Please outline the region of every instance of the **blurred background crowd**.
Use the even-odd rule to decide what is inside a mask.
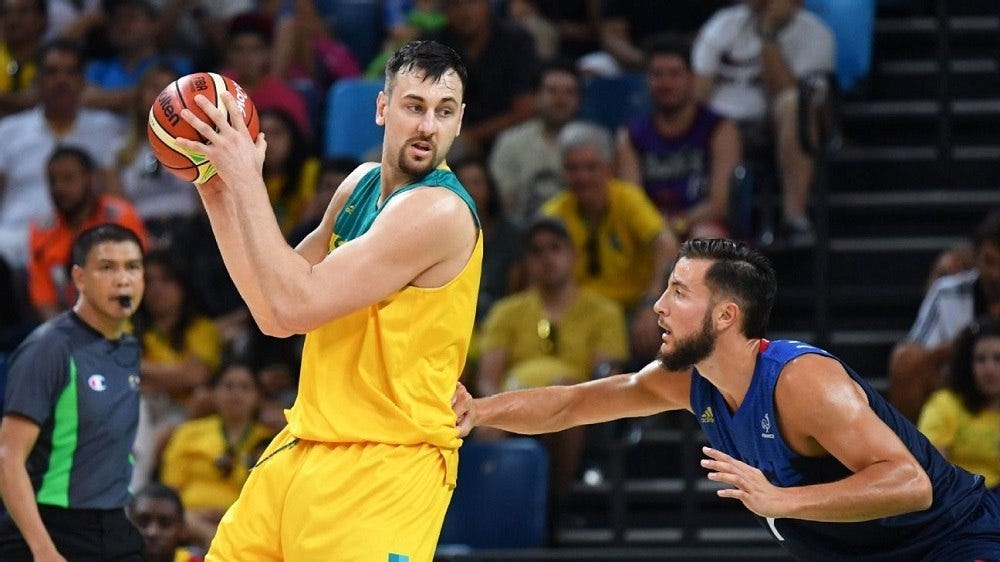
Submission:
[[[885,122],[888,137],[869,143],[919,170],[925,159],[893,119],[916,111],[877,87],[870,73],[876,13],[904,21],[955,23],[932,2],[743,0],[1,0],[0,7],[0,267],[0,362],[34,326],[71,306],[76,297],[68,277],[69,250],[75,234],[98,223],[113,221],[135,230],[146,243],[146,296],[132,326],[142,345],[142,421],[136,447],[134,519],[162,540],[203,550],[269,437],[284,425],[283,410],[294,402],[301,340],[268,338],[257,331],[226,272],[195,189],[162,169],[146,142],[146,118],[157,94],[171,81],[193,71],[218,71],[240,82],[255,102],[268,143],[263,175],[279,223],[293,246],[315,227],[341,181],[360,162],[381,159],[373,106],[388,55],[409,39],[434,38],[459,52],[470,71],[463,130],[447,160],[477,203],[486,242],[474,347],[462,380],[476,396],[532,386],[572,383],[633,369],[654,357],[661,337],[651,305],[659,297],[679,246],[686,238],[733,237],[756,244],[774,256],[782,285],[814,267],[821,278],[803,281],[806,302],[828,297],[839,275],[870,276],[880,262],[848,262],[854,273],[834,272],[837,228],[830,223],[828,159],[842,158]],[[909,261],[904,294],[873,293],[878,300],[895,298],[912,330],[876,333],[875,372],[861,374],[886,381],[881,388],[954,461],[1000,484],[1000,223],[997,171],[974,169],[963,192],[937,176],[925,176],[943,209],[952,197],[972,208],[943,215],[950,228]],[[547,542],[560,545],[558,529],[588,524],[572,513],[580,488],[608,479],[608,433],[580,428],[541,438],[549,459]],[[876,184],[869,195],[894,180],[865,147],[857,185]],[[799,304],[778,302],[777,329],[816,336],[792,319]],[[885,116],[854,139],[841,120]],[[906,213],[908,199],[900,194],[880,210]],[[926,94],[955,109],[956,89]],[[470,439],[492,443],[509,437],[480,429]],[[855,226],[886,220],[874,213],[844,219]],[[841,343],[820,320],[819,344]],[[146,512],[158,509],[171,515],[167,531]],[[997,138],[969,142],[993,148],[984,158],[997,158]],[[946,137],[937,148],[953,149],[958,140]],[[864,226],[846,239],[865,242]],[[984,20],[999,29],[995,11]]]

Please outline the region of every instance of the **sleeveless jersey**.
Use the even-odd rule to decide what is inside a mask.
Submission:
[[[482,260],[482,237],[480,232],[476,247],[462,271],[448,283],[438,288],[406,287],[379,302],[332,320],[306,334],[297,399],[287,414],[290,433],[302,439],[334,443],[380,443],[400,445],[429,444],[454,451],[461,445],[450,400],[465,362],[471,338]],[[440,186],[454,192],[468,204],[478,226],[474,203],[451,171],[440,168],[392,193],[381,207],[377,205],[381,190],[380,167],[376,167],[361,179],[336,220],[330,251],[336,251],[337,246],[365,234],[388,202],[399,193],[426,186]]]
[[[631,142],[637,153],[641,167],[644,187],[648,195],[662,212],[668,215],[681,214],[708,196],[708,182],[711,164],[711,139],[722,117],[701,105],[690,127],[684,134],[674,137],[666,137],[657,131],[652,114],[637,117],[628,124],[628,132]]]
[[[927,510],[862,522],[842,523],[819,522],[785,518],[758,518],[781,543],[799,559],[814,561],[827,560],[882,561],[919,560],[945,539],[963,527],[986,493],[981,476],[971,474],[949,463],[914,426],[897,411],[861,377],[841,361],[853,380],[862,387],[873,410],[899,437],[928,474],[933,488],[933,505]],[[852,473],[832,456],[813,458],[801,456],[790,449],[780,432],[774,401],[775,387],[782,370],[789,361],[804,354],[818,354],[840,361],[824,350],[796,341],[777,340],[762,343],[751,383],[743,403],[732,413],[720,392],[695,370],[692,376],[691,403],[700,425],[713,447],[760,469],[772,484],[783,488],[835,481]]]

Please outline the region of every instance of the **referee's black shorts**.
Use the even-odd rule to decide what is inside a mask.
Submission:
[[[41,518],[59,553],[70,562],[142,562],[143,538],[127,518],[123,509],[106,510],[86,509],[67,509],[39,504]],[[33,558],[27,545],[9,514],[4,512],[0,517],[0,560],[7,562],[31,562]]]

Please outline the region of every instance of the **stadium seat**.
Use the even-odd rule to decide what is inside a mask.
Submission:
[[[373,148],[380,146],[383,136],[383,129],[375,123],[376,98],[383,85],[381,81],[354,79],[342,79],[334,84],[330,89],[327,96],[325,125],[324,130],[324,157],[349,157],[359,161]]]
[[[858,80],[868,75],[871,63],[875,15],[875,0],[805,0],[805,7],[814,13],[832,29],[836,42],[836,72],[838,85],[841,92],[850,92],[855,86]]]
[[[587,80],[584,87],[580,118],[598,123],[613,131],[636,115],[649,110],[649,99],[645,77],[642,73],[633,73],[615,77],[592,77]]]
[[[466,442],[460,450],[458,484],[443,526],[438,549],[454,551],[458,548],[529,548],[541,546],[545,538],[547,521],[548,461],[546,451],[536,440],[527,438],[514,438],[496,442]]]

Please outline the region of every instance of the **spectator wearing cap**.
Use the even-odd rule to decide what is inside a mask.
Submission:
[[[573,275],[578,256],[570,234],[561,220],[553,217],[538,217],[528,228],[524,237],[525,263],[530,285],[527,289],[497,301],[487,316],[482,334],[477,387],[480,396],[488,396],[506,390],[564,384],[573,384],[609,374],[626,360],[628,353],[624,315],[617,303],[579,285]],[[584,443],[584,429],[579,427],[541,437],[550,452],[553,499],[557,501],[564,497],[575,474]],[[503,433],[480,428],[478,436],[483,439],[500,438]]]

